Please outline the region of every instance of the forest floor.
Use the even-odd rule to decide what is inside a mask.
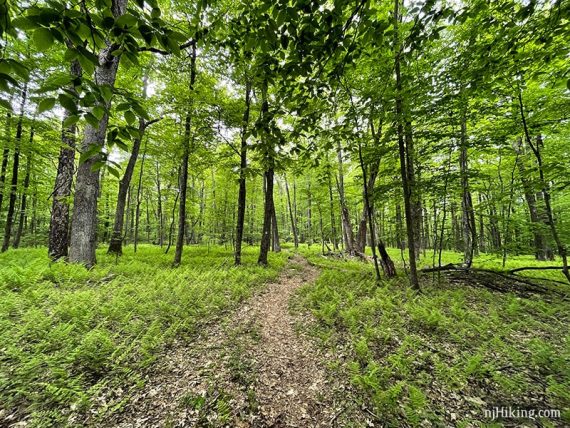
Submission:
[[[487,288],[488,278],[464,280],[433,272],[421,274],[421,294],[411,290],[397,249],[388,249],[398,268],[398,277],[375,282],[373,264],[340,255],[324,257],[316,245],[270,254],[269,268],[257,266],[257,247],[244,247],[243,266],[233,267],[231,247],[192,246],[185,248],[183,264],[173,270],[171,256],[159,247],[144,245],[135,254],[130,246],[119,260],[98,250],[99,263],[91,270],[65,263],[50,263],[45,248],[10,250],[0,257],[0,426],[27,428],[76,427],[317,427],[332,426],[359,428],[371,426],[400,427],[456,426],[461,427],[561,427],[570,425],[570,288],[557,270],[531,271],[524,278],[555,280],[545,289],[520,289],[513,283],[505,287]],[[538,410],[560,410],[558,417],[493,421],[484,412],[498,406]],[[532,256],[512,256],[504,269],[497,254],[480,254],[474,262],[478,268],[497,270],[553,264],[534,261]],[[459,262],[462,255],[445,251],[443,264]],[[420,262],[421,267],[433,264],[433,255],[426,253]]]
[[[242,427],[319,427],[346,426],[348,418],[366,420],[363,415],[357,416],[356,401],[351,395],[350,388],[338,378],[333,378],[327,370],[327,363],[333,356],[324,354],[297,326],[312,322],[310,314],[291,311],[290,303],[298,289],[314,282],[320,273],[302,257],[296,255],[291,257],[278,279],[246,301],[221,323],[212,323],[191,343],[177,341],[157,362],[147,376],[145,387],[131,398],[127,407],[107,420],[97,421],[98,426],[116,426],[125,428],[146,427],[223,426]]]

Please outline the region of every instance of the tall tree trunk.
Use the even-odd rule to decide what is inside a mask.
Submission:
[[[77,173],[74,200],[74,206],[71,229],[69,258],[71,262],[81,263],[89,268],[96,264],[97,228],[97,207],[99,191],[100,172],[96,167],[102,156],[98,154],[87,159],[80,164]],[[95,72],[95,81],[102,86],[114,87],[120,59],[120,55],[112,55],[117,46],[110,45],[99,54],[99,65]],[[100,147],[104,145],[109,118],[108,111],[111,106],[111,99],[104,102],[105,113],[96,127],[89,124],[85,127],[84,136],[81,146],[81,151],[85,152],[93,147]],[[127,0],[113,0],[111,9],[114,18],[117,19],[125,13]]]
[[[107,253],[119,255],[122,255],[123,235],[123,229],[125,217],[125,209],[127,201],[127,196],[138,157],[143,136],[147,125],[142,118],[139,121],[139,125],[138,129],[140,137],[134,140],[132,150],[123,176],[119,182],[119,187],[116,206],[113,230]]]
[[[162,205],[162,197],[160,176],[159,163],[160,162],[156,161],[156,175],[157,197],[157,210],[158,226],[158,230],[157,239],[160,246],[162,249],[164,242],[164,221]]]
[[[365,252],[366,243],[368,211],[365,202],[362,214],[357,233],[356,250],[361,253]],[[374,188],[376,179],[379,171],[380,160],[376,160],[372,165],[368,177],[363,177],[363,185],[364,189],[368,188],[372,193]],[[370,202],[372,210],[374,209],[374,203],[373,198]],[[363,199],[366,199],[367,196],[365,195],[366,189],[363,192]],[[367,184],[364,180],[368,180]],[[371,242],[371,246],[373,245]]]
[[[134,252],[136,253],[137,250],[138,238],[140,214],[140,208],[142,201],[141,195],[142,191],[142,182],[144,170],[144,166],[146,154],[146,141],[145,143],[145,147],[143,151],[141,162],[139,174],[139,179],[137,189],[136,199],[135,218],[134,243]]]
[[[337,238],[336,222],[334,204],[333,193],[331,179],[331,175],[330,170],[327,175],[328,181],[329,203],[330,214],[331,226],[331,232],[333,247],[336,252],[339,248]]]
[[[285,178],[285,186],[289,212],[291,224],[292,234],[293,232],[294,244],[296,250],[299,246],[299,242],[298,235],[296,221],[292,207],[289,189],[286,175]]]
[[[11,140],[11,112],[8,110],[6,114],[5,139],[2,154],[2,159],[0,171],[0,214],[2,208],[4,196],[5,182],[7,169],[8,165]],[[12,99],[12,95],[9,101],[11,105]]]
[[[12,231],[17,194],[18,176],[19,169],[20,151],[23,123],[24,110],[27,97],[27,84],[23,87],[20,108],[20,112],[16,129],[14,154],[13,157],[13,163],[9,203],[5,226],[5,230],[3,244],[1,250],[3,252],[7,251],[9,247]]]
[[[277,218],[275,206],[275,198],[273,198],[272,217],[272,251],[276,252],[280,252],[281,248],[279,238],[278,226],[277,222]]]
[[[517,155],[517,165],[522,185],[525,198],[529,210],[535,255],[536,260],[546,260],[549,252],[546,238],[542,232],[542,222],[538,212],[536,197],[532,187],[532,185],[527,176],[526,167],[524,161],[522,139],[519,138],[518,142],[515,148]]]
[[[341,209],[341,213],[343,238],[345,245],[345,251],[350,254],[354,254],[354,239],[350,217],[348,208],[345,197],[344,184],[344,172],[342,154],[342,148],[339,141],[337,144],[338,172],[338,177],[337,184]]]
[[[416,259],[415,226],[413,208],[414,210],[413,201],[414,196],[413,181],[413,177],[410,177],[411,161],[411,154],[404,138],[404,116],[401,72],[400,67],[402,47],[400,41],[399,30],[400,16],[399,9],[401,0],[395,0],[394,5],[394,39],[395,61],[396,87],[396,104],[397,126],[398,141],[401,175],[403,188],[405,208],[406,226],[407,230],[411,285],[415,289],[419,289],[419,283],[417,274]]]
[[[185,131],[183,143],[184,144],[180,178],[180,201],[179,208],[178,231],[174,260],[172,265],[177,266],[181,263],[182,252],[184,244],[186,221],[186,201],[188,182],[188,165],[190,152],[191,126],[191,113],[189,110],[185,119]],[[194,42],[191,47],[190,82],[190,92],[193,93],[196,76],[196,43]]]
[[[31,170],[32,164],[32,148],[34,136],[34,129],[32,126],[30,133],[29,149],[28,151],[26,163],[25,175],[22,192],[20,210],[20,214],[18,226],[16,234],[14,239],[13,248],[17,248],[19,247],[24,227],[27,205],[27,197],[30,181]]]
[[[567,250],[558,233],[551,204],[551,199],[549,185],[545,177],[542,156],[540,151],[543,144],[541,135],[538,135],[536,139],[536,143],[533,143],[527,123],[524,108],[522,93],[519,89],[518,95],[519,107],[526,141],[536,158],[540,181],[548,222],[552,236],[556,244],[558,252],[562,260],[563,266],[563,272],[569,282],[570,282],[570,271],[568,265],[567,254]]]
[[[258,260],[258,264],[266,266],[268,263],[268,259],[267,259],[271,241],[271,227],[273,219],[273,191],[274,171],[271,165],[264,174],[265,178],[264,205],[264,214],[262,230],[262,235],[260,247],[260,252]]]
[[[65,110],[62,124],[61,145],[58,162],[58,167],[52,195],[52,205],[48,244],[48,251],[49,257],[53,260],[57,260],[61,258],[66,258],[68,254],[70,231],[70,198],[73,183],[76,140],[76,125],[72,124],[66,127],[62,125],[68,117],[72,116],[72,112]],[[81,67],[78,61],[74,60],[71,65],[70,70],[71,75],[77,78],[81,77],[82,71]]]
[[[462,215],[463,237],[463,246],[464,254],[463,265],[468,268],[472,265],[475,247],[477,242],[475,224],[475,219],[472,198],[469,186],[468,165],[468,154],[467,127],[466,123],[467,119],[466,115],[467,106],[462,106],[461,117],[460,152],[460,170],[462,193]]]
[[[247,148],[247,134],[249,126],[250,108],[251,83],[249,79],[246,79],[245,96],[245,107],[242,120],[240,155],[240,172],[238,198],[236,233],[234,259],[235,265],[240,265],[241,261],[242,243],[243,239],[247,192],[246,188]]]
[[[270,248],[271,238],[271,229],[274,207],[273,195],[274,181],[274,164],[273,155],[268,149],[266,153],[267,168],[264,174],[265,179],[264,194],[264,213],[259,257],[258,258],[258,264],[265,266],[268,264],[268,253]],[[264,79],[261,89],[262,94],[261,121],[265,133],[268,133],[268,116],[269,108],[267,94],[267,79]],[[269,144],[269,141],[264,141],[265,144]],[[266,134],[263,138],[267,138]]]
[[[376,244],[375,229],[373,209],[370,196],[371,189],[367,183],[367,173],[363,158],[361,145],[359,143],[358,148],[359,160],[362,173],[364,190],[364,199],[366,211],[368,218],[370,233],[370,241],[373,257],[376,279],[379,284],[381,277],[379,268],[379,264],[376,252]],[[372,171],[370,175],[372,177],[373,173]],[[364,224],[364,229],[367,227]],[[367,239],[364,236],[364,241]]]

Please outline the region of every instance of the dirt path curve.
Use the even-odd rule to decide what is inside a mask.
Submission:
[[[327,376],[326,365],[328,358],[294,327],[303,319],[290,313],[289,306],[295,291],[304,284],[314,282],[319,272],[299,256],[293,256],[276,282],[270,284],[262,291],[250,298],[223,322],[211,326],[191,344],[176,343],[156,366],[146,380],[145,387],[134,394],[124,411],[96,425],[127,428],[150,427],[188,427],[197,426],[220,427],[319,427],[344,426],[341,421],[347,414],[347,388]]]

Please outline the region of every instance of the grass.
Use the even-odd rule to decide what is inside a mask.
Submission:
[[[570,303],[556,296],[522,298],[510,293],[500,293],[485,289],[454,285],[438,280],[437,274],[423,277],[423,294],[413,294],[399,264],[400,277],[375,285],[372,266],[358,261],[325,258],[305,247],[302,252],[312,263],[322,268],[322,274],[314,285],[301,288],[297,303],[314,313],[316,320],[310,331],[328,348],[345,357],[331,362],[331,367],[339,367],[340,375],[347,376],[357,389],[363,404],[382,426],[502,426],[484,417],[484,410],[500,405],[522,408],[562,410],[562,419],[542,419],[542,426],[566,426],[570,421]],[[491,255],[481,255],[473,264],[478,267],[502,269],[501,260]],[[509,258],[506,268],[540,264],[530,256]],[[532,274],[563,281],[562,274],[554,270]],[[445,252],[443,263],[460,262],[461,255]],[[419,262],[422,267],[431,264],[431,253]],[[389,250],[395,261],[401,260],[399,250]],[[570,291],[570,287],[560,284],[557,289]]]
[[[252,290],[275,277],[286,262],[285,254],[270,254],[270,269],[256,266],[257,248],[244,248],[243,267],[233,267],[231,249],[196,246],[185,248],[182,266],[171,269],[172,253],[165,256],[160,248],[142,245],[136,255],[130,247],[119,260],[98,251],[98,266],[89,271],[80,266],[61,263],[49,264],[46,248],[11,250],[0,257],[0,418],[14,422],[24,419],[33,427],[74,425],[85,412],[111,412],[120,408],[128,397],[128,389],[143,385],[142,374],[174,338],[191,338],[200,328],[251,294]],[[95,401],[105,395],[106,404]]]

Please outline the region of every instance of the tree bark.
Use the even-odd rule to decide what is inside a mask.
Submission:
[[[344,187],[344,172],[342,154],[342,149],[339,141],[337,144],[338,172],[338,179],[337,184],[339,195],[341,209],[341,213],[343,238],[345,245],[345,251],[350,254],[354,254],[354,238],[351,224],[349,211],[346,203]]]
[[[236,234],[234,258],[235,265],[241,265],[241,260],[242,245],[245,219],[246,201],[247,192],[246,185],[247,151],[247,134],[249,125],[250,107],[251,81],[247,78],[246,82],[245,93],[245,109],[243,114],[241,135],[240,156],[240,172],[238,198],[237,215]]]
[[[264,198],[264,214],[260,247],[260,251],[257,263],[266,267],[268,263],[268,253],[270,248],[271,238],[271,229],[274,206],[273,196],[274,178],[274,162],[272,150],[266,150],[266,156],[267,168],[264,174],[265,179]],[[268,135],[269,106],[267,96],[267,80],[265,79],[262,84],[261,90],[262,94],[261,119],[263,130],[263,138],[267,139]],[[267,140],[262,143],[269,146],[270,142]]]
[[[20,213],[18,226],[16,234],[14,240],[13,244],[13,248],[19,248],[25,222],[27,206],[27,196],[30,182],[30,178],[32,165],[32,152],[31,148],[33,144],[34,134],[34,129],[32,126],[30,133],[29,148],[27,156],[24,182],[21,194]]]
[[[2,155],[2,161],[0,171],[0,214],[2,208],[4,196],[5,183],[6,175],[8,164],[11,139],[11,120],[12,116],[10,110],[6,114],[5,138]],[[10,97],[10,105],[12,101],[12,97]]]
[[[294,214],[292,207],[289,188],[288,185],[287,178],[285,175],[285,186],[287,199],[292,231],[294,240],[294,246],[296,250],[299,246],[299,242],[296,222]]]
[[[178,231],[174,260],[172,265],[177,266],[181,263],[182,252],[184,244],[186,221],[186,201],[188,182],[188,166],[190,150],[191,126],[191,113],[189,110],[185,119],[185,128],[183,153],[180,178],[180,201],[179,208]],[[190,92],[193,93],[196,76],[196,43],[194,42],[191,47],[190,82]]]
[[[413,177],[410,177],[411,164],[410,166],[411,155],[404,139],[404,112],[403,105],[401,73],[400,67],[402,47],[399,38],[399,29],[400,15],[399,10],[400,4],[400,0],[395,0],[394,5],[394,39],[395,61],[396,89],[396,103],[397,129],[400,165],[404,197],[406,222],[410,270],[410,278],[411,284],[414,289],[419,289],[419,283],[417,273],[416,260],[415,225],[413,211]]]
[[[542,222],[538,212],[536,196],[528,179],[523,156],[523,150],[522,139],[519,138],[518,142],[515,148],[515,152],[517,153],[517,166],[523,188],[523,192],[528,206],[531,223],[531,227],[533,236],[533,241],[535,253],[535,258],[538,260],[546,260],[549,252],[546,239],[541,229]]]
[[[462,106],[461,116],[460,153],[460,170],[462,193],[462,215],[463,237],[463,246],[464,254],[463,265],[467,268],[471,267],[473,259],[475,247],[477,242],[476,235],[474,210],[471,193],[469,188],[468,165],[468,159],[467,122],[466,112],[467,106]]]
[[[556,244],[558,253],[562,259],[563,265],[563,272],[568,281],[570,282],[570,271],[568,265],[567,254],[567,250],[558,233],[551,205],[550,189],[545,177],[542,156],[540,150],[543,144],[541,135],[537,136],[536,144],[533,143],[527,123],[526,119],[521,91],[519,90],[518,95],[519,105],[524,132],[527,143],[531,149],[536,159],[539,173],[540,183],[542,187],[542,191],[548,222],[552,236]]]
[[[19,117],[16,129],[14,154],[13,157],[12,176],[11,180],[9,204],[6,218],[4,238],[1,250],[3,252],[7,251],[9,247],[12,231],[17,194],[18,178],[19,169],[20,151],[23,123],[24,110],[27,97],[27,83],[23,88],[22,92]]]
[[[141,195],[142,191],[142,182],[144,171],[144,166],[146,154],[146,141],[145,143],[145,147],[143,151],[140,168],[139,175],[139,179],[137,189],[136,199],[135,216],[134,242],[134,251],[136,254],[137,250],[138,238],[140,218],[140,208],[142,201]]]
[[[146,129],[146,124],[142,118],[139,121],[139,125],[138,129],[140,137],[135,139],[134,140],[132,150],[123,176],[119,182],[119,187],[116,206],[113,231],[108,249],[108,253],[122,256],[123,232],[126,202],[128,192],[138,157],[143,136]]]
[[[97,228],[97,207],[99,191],[100,171],[95,167],[101,159],[101,155],[94,155],[82,162],[78,169],[75,190],[70,242],[69,258],[71,262],[81,263],[89,268],[96,264]],[[120,57],[112,54],[117,46],[110,45],[99,54],[99,65],[95,72],[95,80],[98,85],[114,88]],[[81,151],[85,152],[94,146],[101,148],[104,144],[109,118],[108,111],[111,105],[111,100],[107,100],[103,106],[106,111],[96,127],[89,124],[85,126],[84,136],[81,146]],[[126,9],[127,0],[113,0],[111,9],[115,20],[123,15]]]

